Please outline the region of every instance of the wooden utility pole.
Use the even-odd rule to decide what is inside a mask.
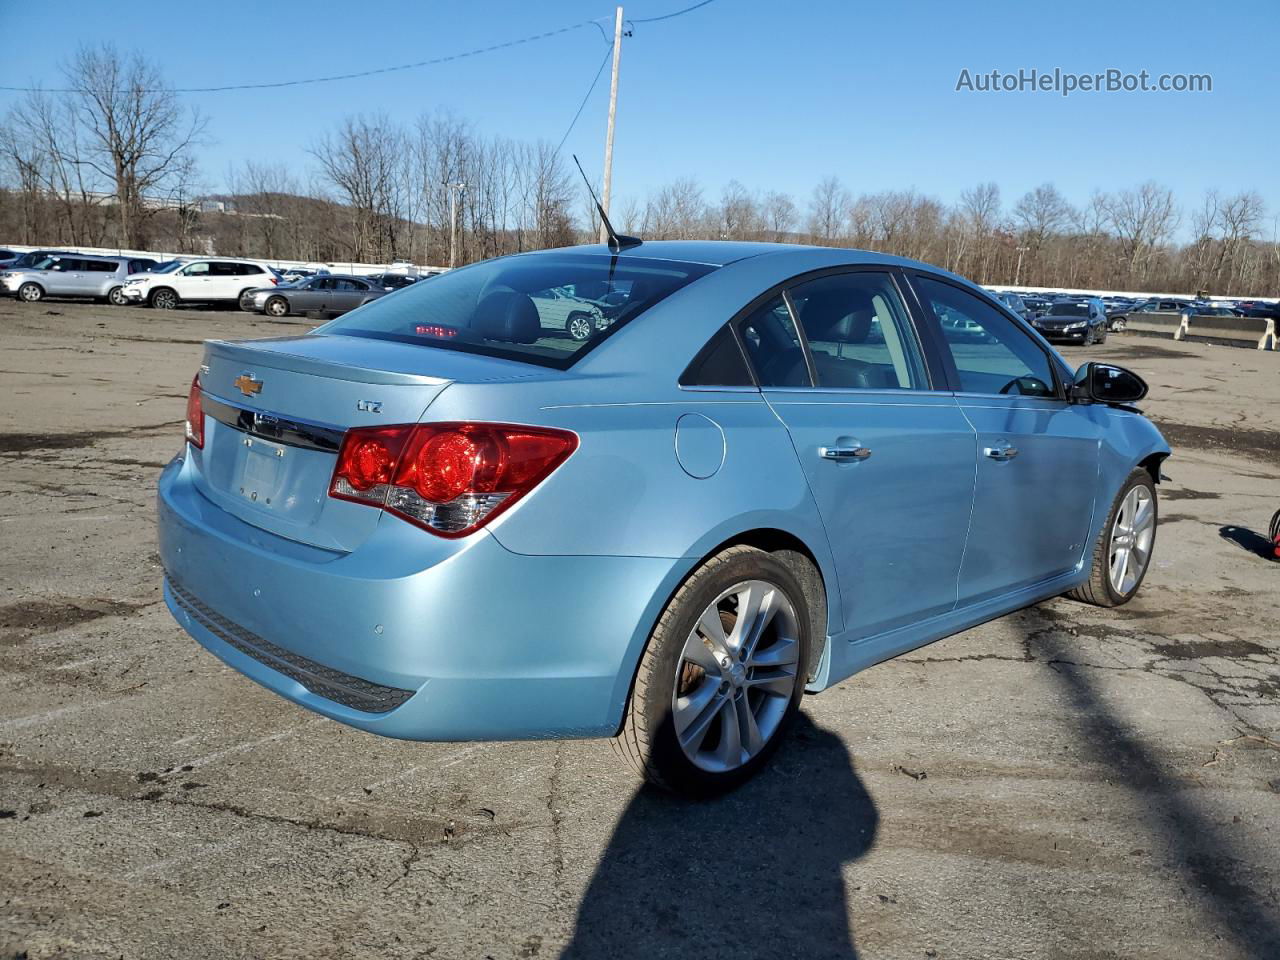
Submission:
[[[456,267],[458,251],[457,246],[457,229],[458,225],[457,212],[457,203],[459,195],[465,188],[465,182],[451,182],[447,184],[450,196],[450,243],[449,264],[450,268]]]
[[[611,85],[603,176],[602,200],[601,205],[606,215],[609,213],[611,190],[611,174],[621,49],[621,42],[623,35],[623,9],[621,5],[616,8],[615,33],[613,48]],[[609,240],[608,233],[602,221],[600,228],[599,241],[604,244]]]

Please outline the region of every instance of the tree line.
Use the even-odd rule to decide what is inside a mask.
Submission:
[[[0,119],[0,240],[35,245],[97,246],[315,261],[463,263],[514,252],[590,241],[600,228],[594,208],[563,154],[550,144],[483,135],[468,121],[446,113],[426,113],[406,124],[378,114],[343,117],[309,143],[306,167],[246,160],[225,172],[225,192],[212,193],[197,162],[208,125],[197,109],[188,107],[146,58],[105,46],[81,48],[62,68],[65,89],[29,92]],[[1280,295],[1280,248],[1258,192],[1209,193],[1189,204],[1155,181],[1095,195],[1075,206],[1048,182],[1006,204],[997,183],[977,184],[951,204],[913,190],[856,192],[833,174],[800,199],[776,190],[751,190],[735,180],[711,197],[694,177],[678,177],[646,195],[619,196],[610,215],[617,229],[648,239],[680,238],[804,242],[871,249],[935,263],[985,284]]]

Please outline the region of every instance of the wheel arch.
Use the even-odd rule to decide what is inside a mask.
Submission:
[[[1151,476],[1153,483],[1158,485],[1163,477],[1161,468],[1163,463],[1172,453],[1168,450],[1152,452],[1138,461],[1137,466],[1146,470]]]
[[[612,718],[616,731],[621,729],[626,706],[631,695],[643,651],[658,620],[675,595],[687,580],[711,558],[733,546],[746,546],[772,553],[794,553],[805,559],[812,568],[813,574],[799,577],[810,609],[812,626],[816,647],[810,657],[810,684],[822,676],[828,651],[828,637],[837,632],[840,625],[839,591],[832,559],[823,546],[815,550],[808,541],[797,533],[779,526],[762,525],[742,528],[732,533],[721,532],[703,540],[683,558],[676,569],[679,573],[667,581],[656,594],[627,652],[619,678],[626,680],[615,699]]]

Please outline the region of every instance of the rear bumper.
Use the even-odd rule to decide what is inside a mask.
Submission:
[[[658,558],[529,556],[511,553],[486,532],[456,542],[434,538],[390,516],[382,517],[375,532],[353,553],[342,554],[306,547],[247,524],[205,499],[191,483],[185,460],[175,460],[161,474],[158,499],[160,556],[166,572],[165,601],[179,625],[221,660],[276,693],[335,720],[381,735],[413,740],[460,740],[608,736],[618,729],[636,659],[660,608],[695,561]]]

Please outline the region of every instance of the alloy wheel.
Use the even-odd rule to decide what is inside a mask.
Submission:
[[[287,305],[281,298],[274,298],[267,303],[267,313],[274,317],[283,317],[287,312]]]
[[[1139,485],[1132,488],[1125,496],[1117,513],[1112,532],[1108,558],[1110,587],[1123,597],[1133,591],[1143,576],[1150,558],[1155,529],[1155,512],[1152,494],[1147,487]]]
[[[22,286],[19,291],[22,300],[26,302],[37,302],[42,298],[43,292],[39,286],[33,283],[29,283]]]
[[[721,773],[738,769],[760,753],[779,730],[798,681],[800,630],[795,608],[780,586],[752,579],[732,586],[705,608],[685,642],[678,664],[672,699],[673,728],[685,757],[702,770]]]
[[[589,318],[583,315],[574,315],[568,319],[567,329],[571,338],[577,341],[584,341],[590,337],[592,330],[592,324]]]
[[[163,290],[156,293],[153,297],[153,306],[160,309],[175,309],[177,302],[176,295],[167,290]]]
[[[108,294],[108,299],[111,304],[117,306],[123,306],[127,303],[124,296],[122,287],[113,287]]]

